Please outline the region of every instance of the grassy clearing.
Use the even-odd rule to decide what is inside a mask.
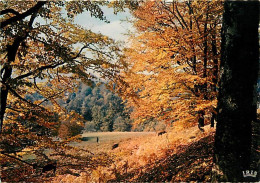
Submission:
[[[119,148],[121,148],[121,145],[125,143],[127,141],[135,140],[140,138],[144,138],[144,139],[152,137],[150,136],[155,136],[155,132],[90,132],[86,133],[82,133],[82,139],[84,139],[80,142],[76,142],[72,143],[72,145],[77,146],[81,148],[86,149],[90,151],[95,154],[105,152],[107,153],[113,150],[112,149],[113,144],[117,143],[119,144]],[[97,143],[97,139],[98,137],[98,141]]]

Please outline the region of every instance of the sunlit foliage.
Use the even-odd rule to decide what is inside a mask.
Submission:
[[[148,119],[155,119],[162,120],[169,124],[176,121],[185,126],[193,124],[196,120],[198,111],[204,110],[207,114],[211,114],[212,109],[216,104],[218,74],[220,50],[220,35],[221,21],[222,3],[218,1],[187,1],[183,2],[175,1],[168,2],[162,1],[145,1],[140,3],[140,7],[132,12],[135,18],[133,21],[136,31],[130,40],[130,48],[125,50],[125,59],[123,59],[126,68],[121,74],[122,78],[117,89],[125,98],[130,106],[134,106],[133,118],[138,119],[137,122],[142,122]]]
[[[60,106],[56,99],[64,99],[67,91],[71,92],[77,88],[79,82],[90,84],[94,81],[111,78],[116,74],[118,67],[117,61],[121,51],[115,41],[103,35],[95,33],[73,22],[76,15],[85,11],[90,12],[91,16],[95,17],[108,23],[108,21],[102,11],[101,6],[108,5],[108,2],[98,1],[100,2],[86,1],[79,2],[61,1],[49,1],[45,2],[41,1],[1,1],[0,4],[1,37],[0,50],[1,77],[0,81],[1,89],[1,102],[0,129],[1,133],[0,142],[2,173],[2,181],[35,181],[35,177],[40,176],[42,171],[38,171],[31,176],[16,171],[24,172],[30,169],[41,169],[53,159],[58,160],[58,165],[62,167],[77,167],[79,163],[81,167],[85,167],[97,166],[100,164],[106,164],[106,160],[99,160],[95,162],[90,155],[90,153],[84,153],[80,156],[68,155],[66,149],[72,149],[65,144],[74,139],[70,139],[73,135],[77,134],[83,125],[81,117],[77,114],[69,113]],[[37,156],[37,161],[28,162],[17,156],[17,153],[23,153],[25,150]],[[55,151],[56,157],[50,158],[44,151],[48,149]],[[39,100],[31,100],[27,97],[35,93],[40,96]],[[64,140],[57,140],[54,142],[56,134],[62,136]],[[63,157],[67,157],[70,161],[65,161]]]

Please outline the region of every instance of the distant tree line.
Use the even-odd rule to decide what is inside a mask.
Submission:
[[[91,87],[81,84],[76,92],[72,93],[68,93],[67,98],[61,105],[69,111],[74,111],[79,114],[83,116],[86,121],[85,124],[85,130],[88,131],[130,131],[132,127],[130,117],[130,110],[126,108],[121,98],[107,89],[105,85],[101,85],[99,86],[95,85]]]

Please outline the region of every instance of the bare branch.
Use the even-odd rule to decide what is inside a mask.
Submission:
[[[186,23],[183,17],[180,13],[178,9],[178,6],[176,4],[176,9],[177,13],[181,19],[183,24],[184,24],[186,28],[189,28]]]
[[[11,93],[18,98],[23,101],[27,103],[32,106],[40,108],[43,110],[47,110],[46,109],[29,101],[25,99],[21,96],[14,90],[9,86],[7,84],[6,86]]]
[[[38,2],[37,3],[37,4],[25,12],[21,14],[17,14],[17,15],[6,20],[2,22],[1,23],[0,28],[2,29],[8,25],[13,24],[11,23],[16,22],[25,18],[30,15],[35,14],[33,13],[38,12],[39,9],[43,7],[42,6],[46,3],[48,2],[44,1],[40,1]],[[4,9],[3,11],[5,11]]]
[[[87,46],[89,45],[84,45],[86,46],[83,46],[76,56],[71,59],[75,59],[79,57],[82,51],[86,48],[89,48]]]
[[[50,99],[52,99],[61,94],[65,92],[68,88],[65,89],[59,92],[54,94],[51,96],[47,98],[46,98],[37,105],[40,105],[45,102],[49,100]]]
[[[21,14],[13,9],[6,9],[1,11],[0,10],[0,15],[2,15],[10,13],[17,15],[19,15]]]
[[[14,156],[10,155],[5,152],[1,151],[3,152],[0,153],[10,158],[12,158],[26,164],[30,166],[33,166],[33,164],[31,164],[25,161]]]
[[[32,75],[38,72],[48,69],[53,69],[59,66],[64,64],[66,62],[60,62],[53,65],[54,64],[52,64],[40,67],[39,68],[35,70],[19,76],[13,79],[16,80],[22,79],[24,78]]]

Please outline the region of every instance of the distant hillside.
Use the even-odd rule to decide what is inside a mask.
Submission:
[[[131,131],[131,121],[129,115],[130,111],[127,110],[120,97],[108,90],[105,85],[96,86],[96,84],[92,87],[81,84],[79,87],[77,92],[71,93],[68,94],[68,98],[62,102],[62,106],[63,106],[69,111],[74,111],[82,115],[86,121],[85,128],[86,131]]]

